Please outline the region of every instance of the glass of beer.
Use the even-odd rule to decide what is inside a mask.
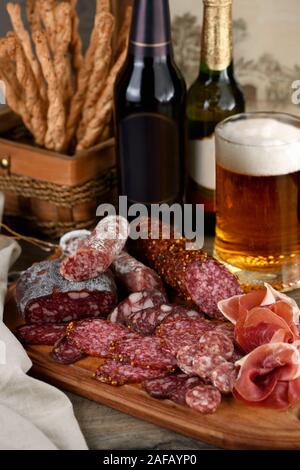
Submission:
[[[215,256],[237,275],[245,286],[251,288],[266,282],[283,291],[291,290],[300,286],[300,119],[291,115],[280,113],[244,113],[229,118],[220,123],[216,128],[217,220],[215,250]]]

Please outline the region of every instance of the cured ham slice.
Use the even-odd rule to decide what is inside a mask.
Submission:
[[[259,346],[271,342],[281,342],[292,343],[299,338],[299,309],[295,301],[287,296],[276,291],[270,286],[267,283],[262,290],[238,296],[219,302],[218,306],[223,315],[235,325],[235,330],[234,334],[236,342],[244,352],[249,353]]]
[[[260,406],[278,409],[286,409],[300,399],[300,355],[299,351],[295,345],[284,343],[271,343],[260,346],[236,363],[240,368],[237,380],[234,386],[233,393],[236,398],[250,405]]]

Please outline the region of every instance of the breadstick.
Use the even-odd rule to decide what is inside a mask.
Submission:
[[[109,0],[97,0],[96,5],[96,14],[107,13],[111,11],[111,1]]]
[[[5,38],[0,40],[0,78],[4,81],[6,90],[6,99],[8,104],[13,111],[21,117],[24,124],[32,134],[32,129],[31,124],[30,115],[28,111],[25,107],[24,103],[22,99],[22,91],[17,79],[16,75],[15,64],[13,61],[15,61],[15,44],[13,44]]]
[[[78,78],[77,89],[71,101],[70,110],[67,122],[67,134],[66,141],[68,145],[74,137],[81,115],[86,93],[87,92],[89,80],[93,70],[94,62],[94,57],[97,45],[98,32],[100,28],[102,18],[102,14],[96,14],[93,31],[92,30],[90,41],[81,67],[79,71]]]
[[[115,21],[113,16],[109,13],[102,14],[103,19],[101,31],[99,31],[98,38],[98,45],[94,57],[94,66],[93,71],[89,80],[88,88],[83,108],[82,119],[77,132],[77,140],[80,141],[84,135],[87,124],[93,118],[95,111],[95,107],[106,81],[111,61],[112,53],[111,44]]]
[[[65,142],[65,111],[63,102],[62,93],[57,80],[53,63],[45,34],[42,31],[34,33],[33,37],[36,47],[36,52],[42,67],[44,75],[48,85],[48,95],[49,103],[47,119],[48,127],[45,140],[46,148],[53,149],[58,152],[63,150]]]
[[[82,47],[82,41],[79,32],[79,20],[76,8],[77,0],[69,0],[71,8],[72,30],[71,45],[70,45],[72,65],[75,73],[77,75],[81,67],[83,62]]]
[[[21,12],[19,4],[8,3],[6,7],[12,23],[15,32],[21,44],[24,51],[26,57],[31,67],[37,83],[39,84],[41,98],[45,99],[47,95],[46,87],[41,69],[39,64],[34,55],[29,34],[26,30],[23,23],[21,16]]]
[[[37,144],[43,146],[45,141],[46,129],[46,125],[44,119],[43,107],[35,79],[31,68],[27,61],[22,46],[17,42],[16,47],[16,74],[19,82],[24,91],[24,96],[25,106],[31,117],[31,126],[33,135]]]
[[[57,43],[56,38],[55,10],[56,4],[56,0],[38,0],[38,4],[40,11],[41,18],[46,31],[47,40],[51,50],[54,55],[55,53]]]
[[[126,9],[122,26],[118,35],[116,54],[117,58],[119,55],[123,50],[124,49],[128,42],[129,33],[131,25],[132,17],[132,6],[128,5]]]
[[[26,0],[26,11],[28,20],[31,27],[32,34],[36,31],[41,29],[41,25],[40,16],[38,11],[37,2],[36,0]]]
[[[66,2],[62,2],[57,5],[55,9],[56,33],[57,44],[54,56],[54,63],[56,76],[58,83],[62,85],[64,96],[64,101],[68,102],[72,95],[73,90],[72,87],[72,81],[70,65],[68,57],[68,50],[70,45],[72,32],[71,9],[70,4]]]
[[[127,47],[121,54],[111,70],[107,80],[106,86],[103,92],[96,105],[95,110],[95,114],[92,120],[88,123],[84,137],[81,140],[78,144],[76,148],[77,152],[78,151],[89,148],[95,143],[107,124],[107,120],[111,113],[113,108],[113,90],[116,77],[124,63],[127,53]]]

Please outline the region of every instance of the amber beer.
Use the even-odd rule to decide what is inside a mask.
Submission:
[[[270,282],[286,291],[300,284],[300,275],[300,119],[284,114],[268,113],[250,113],[236,116],[223,121],[216,129],[217,188],[217,220],[215,253],[218,258],[229,265],[240,276],[243,281],[251,283]]]

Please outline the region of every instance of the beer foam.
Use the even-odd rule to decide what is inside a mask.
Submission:
[[[287,124],[278,120],[269,118],[250,118],[230,121],[221,125],[217,133],[216,144],[217,158],[218,164],[230,171],[237,173],[254,176],[272,176],[288,174],[300,171],[300,129],[290,124]]]

